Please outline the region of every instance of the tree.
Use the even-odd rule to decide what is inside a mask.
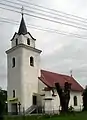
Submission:
[[[87,85],[83,92],[82,97],[83,95],[83,111],[87,111]]]
[[[3,118],[3,116],[5,108],[5,97],[4,93],[2,89],[0,89],[0,120],[4,119]]]
[[[68,106],[70,98],[70,96],[71,84],[67,82],[65,82],[63,90],[61,87],[59,83],[55,83],[55,84],[57,91],[58,94],[60,99],[60,104],[62,109],[61,112],[68,112]]]

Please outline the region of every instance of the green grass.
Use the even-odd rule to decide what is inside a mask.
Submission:
[[[41,116],[37,115],[22,117],[24,116],[15,117],[11,116],[13,117],[6,117],[5,120],[87,120],[87,112],[81,112],[83,113],[78,113],[67,115],[57,115],[51,116],[47,115]]]

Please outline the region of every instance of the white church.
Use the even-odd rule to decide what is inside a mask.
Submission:
[[[55,83],[59,82],[59,83],[63,89],[63,87],[65,82],[66,81],[72,84],[71,89],[70,95],[70,99],[69,106],[75,107],[73,108],[76,110],[81,110],[82,108],[82,93],[83,89],[79,83],[71,76],[64,75],[56,73],[51,72],[49,71],[41,70],[40,65],[40,55],[42,51],[36,48],[35,47],[35,42],[36,40],[27,30],[23,16],[23,14],[18,32],[17,34],[16,32],[11,40],[11,47],[10,49],[6,51],[7,57],[7,80],[8,80],[7,84],[8,84],[7,88],[8,96],[8,112],[17,114],[25,112],[26,114],[35,113],[35,112],[38,113],[44,112],[45,113],[58,113],[61,108],[60,103],[59,97],[55,88]],[[51,90],[54,89],[54,92]]]

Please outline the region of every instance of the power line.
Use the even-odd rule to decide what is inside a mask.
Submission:
[[[62,21],[66,22],[70,23],[68,22],[78,25],[76,24],[86,27],[87,25],[86,25],[79,23],[67,20],[63,19],[64,18],[52,17],[52,16],[40,13],[37,13],[37,12],[25,9],[26,11],[30,12],[41,15],[42,16],[48,17],[52,19],[62,20]]]
[[[20,10],[21,8],[14,6],[3,3],[0,3],[0,4],[8,7],[12,7]]]
[[[75,25],[70,24],[58,21],[57,21],[47,18],[35,15],[27,13],[24,14],[26,15],[37,18],[44,20],[46,20],[52,22],[57,23],[68,26],[81,29],[86,30],[87,30],[86,28]],[[9,7],[15,8],[18,9],[16,8],[20,9],[19,8],[11,5],[5,5]],[[1,3],[0,2],[0,4],[1,4]],[[5,9],[5,8],[4,7],[4,9]],[[11,9],[10,10],[11,12]]]
[[[39,30],[48,32],[53,33],[62,34],[63,35],[70,36],[71,34],[71,37],[75,37],[80,38],[87,39],[86,37],[81,36],[77,34],[70,33],[63,31],[59,31],[54,29],[46,28],[43,29],[41,26],[37,26],[29,24],[28,23],[28,27],[33,28]],[[19,25],[18,22],[19,21],[16,21],[5,18],[0,17],[0,19],[4,19],[2,20],[0,20],[0,22],[9,23]]]
[[[4,7],[0,6],[1,9],[7,10],[13,12],[20,13],[22,13],[16,10],[14,10]]]
[[[10,19],[2,17],[0,17],[0,21],[5,22],[6,21],[7,22],[8,20],[9,24],[11,22],[17,25],[19,25],[19,22],[18,24],[19,21],[17,21]]]
[[[45,10],[39,9],[39,8],[34,8],[30,6],[29,5],[33,5],[34,6],[34,4],[32,4],[29,2],[29,5],[25,5],[23,3],[20,3],[21,2],[20,0],[16,2],[19,2],[19,3],[13,2],[9,0],[1,0],[1,1],[6,1],[6,2],[12,3],[12,4],[20,5],[25,7],[28,7],[28,8],[34,9],[34,10],[38,10],[43,12],[50,13],[50,14],[53,14],[58,16],[60,16],[64,18],[64,17],[69,19],[72,19],[80,22],[84,22],[87,23],[87,20],[85,22],[84,19],[83,20],[79,20],[75,18],[72,18],[68,16],[65,16],[65,15],[60,15],[60,14],[58,14],[58,12],[56,13],[52,11],[51,12],[46,10],[46,9]],[[38,7],[38,5],[36,5]],[[79,17],[77,16],[77,18]],[[24,2],[25,3],[25,2]],[[50,10],[50,9],[49,9]]]
[[[73,24],[75,24],[78,25],[76,24],[86,27],[87,25],[85,25],[81,23],[74,22],[69,20],[67,20],[63,18],[55,17],[41,13],[38,13],[38,12],[26,9],[24,10],[30,12],[31,12],[35,14],[38,14],[42,16],[48,17],[54,19],[61,20],[65,22],[68,22],[69,24],[69,22]],[[20,6],[21,5],[22,7],[22,4],[20,4],[13,2],[12,2],[8,0],[4,0],[10,3],[15,4]],[[20,9],[18,7],[15,8]],[[42,10],[40,9],[39,9],[40,11]],[[28,5],[27,7],[29,7]],[[64,17],[63,15],[62,17]],[[10,6],[11,8],[11,5]],[[31,6],[31,8],[32,8],[32,7]],[[33,9],[34,9],[34,8],[33,7]],[[58,16],[58,15],[57,14],[57,16]],[[81,21],[80,20],[80,22],[81,22]],[[86,21],[86,23],[87,23],[87,22]]]
[[[65,20],[61,18],[53,17],[48,15],[50,15],[42,14],[42,13],[37,13],[36,11],[28,10],[26,8],[25,11],[31,12],[31,13],[38,14],[42,16],[45,16],[45,17],[50,17],[54,19],[58,19],[58,20]],[[5,5],[5,6],[17,8],[16,9],[21,9],[22,8],[16,7],[16,6],[12,6],[12,5],[4,4],[4,3],[0,3],[1,5]],[[75,23],[71,21],[67,21],[66,19],[65,22],[71,22],[75,24],[77,24],[77,23]],[[11,3],[14,3],[14,2],[11,2]],[[15,4],[16,4],[16,3]],[[78,24],[79,24],[79,23]]]
[[[6,23],[15,24],[17,23],[14,23],[10,21],[5,21],[7,20],[3,21],[5,20],[0,20],[0,22]],[[17,25],[18,25],[19,24],[17,24]]]
[[[61,32],[55,31],[46,30],[41,28],[33,27],[35,26],[28,25],[27,27],[39,30],[48,32],[53,33],[59,34],[67,36],[70,36],[71,35],[71,37],[81,38],[86,39],[87,39],[87,38],[81,37],[82,36],[77,36],[75,35],[74,37],[74,34],[69,34]],[[14,23],[6,21],[1,21],[0,19],[0,22],[11,23],[11,24],[15,24],[17,23]],[[17,24],[17,25],[18,25],[19,24]]]
[[[45,7],[41,5],[39,5],[29,2],[22,0],[16,0],[18,3],[18,1],[21,2],[32,5],[38,7],[52,11],[53,11],[57,13],[65,14],[65,15],[73,17],[87,21],[87,19],[74,15],[70,14],[60,11],[50,8]]]
[[[81,27],[74,25],[72,25],[70,24],[57,21],[46,18],[35,15],[30,14],[26,13],[23,14],[28,15],[32,17],[37,18],[44,20],[46,20],[52,22],[57,23],[68,26],[81,29],[86,30],[87,30],[86,28]]]

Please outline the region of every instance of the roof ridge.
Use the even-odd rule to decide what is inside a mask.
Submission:
[[[62,76],[71,77],[71,76],[59,73],[46,70],[40,69],[43,71],[55,74]],[[72,76],[72,78],[73,78],[73,77]]]

